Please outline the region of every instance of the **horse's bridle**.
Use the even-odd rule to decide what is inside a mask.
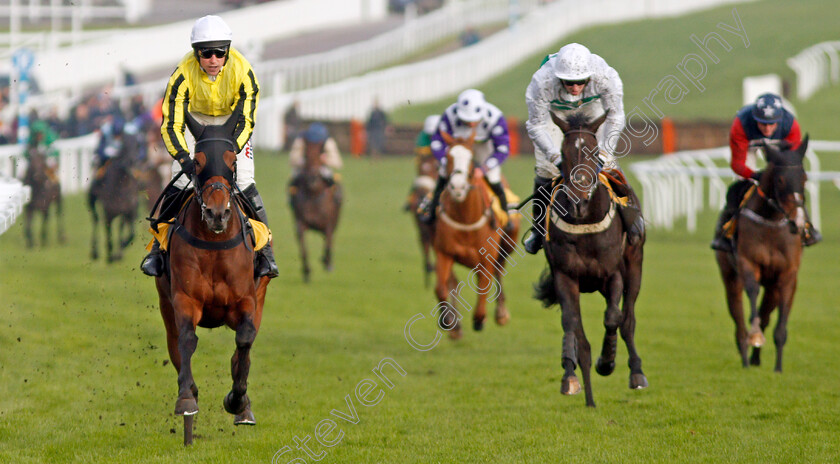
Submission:
[[[756,185],[756,191],[761,199],[762,199],[774,210],[782,214],[784,220],[788,225],[792,233],[797,233],[797,227],[794,219],[791,219],[790,214],[781,205],[781,203],[778,198],[778,193],[774,187],[773,191],[773,195],[769,196],[761,189],[760,185]],[[804,193],[798,192],[792,193],[794,206],[793,210],[795,211],[799,208],[804,208]],[[800,166],[774,166],[773,170],[796,169],[800,169]]]
[[[234,162],[234,168],[230,171],[230,175],[224,175],[230,186],[226,185],[221,182],[213,182],[209,184],[205,184],[201,177],[205,177],[198,174],[194,175],[193,183],[196,197],[203,214],[207,207],[203,200],[203,193],[209,188],[211,193],[217,190],[222,190],[226,191],[229,197],[228,204],[230,208],[230,202],[234,192],[235,178],[236,166]],[[195,152],[199,152],[199,146],[211,142],[222,142],[231,147],[231,151],[236,152],[236,148],[233,142],[226,138],[208,138],[197,141],[195,145]]]
[[[578,147],[577,150],[577,161],[580,161],[581,156],[593,156],[595,160],[597,168],[592,174],[593,181],[589,187],[588,195],[592,195],[594,191],[599,185],[598,177],[603,169],[602,164],[598,158],[597,144],[596,149],[593,153],[585,153],[583,149]],[[570,130],[564,134],[564,138],[574,134],[589,134],[595,136],[594,132],[582,128]],[[572,170],[579,167],[592,171],[590,167],[578,162],[576,162]],[[570,179],[565,179],[569,182],[573,182],[573,181],[571,172],[567,174]],[[561,153],[565,160],[566,154],[564,153]]]

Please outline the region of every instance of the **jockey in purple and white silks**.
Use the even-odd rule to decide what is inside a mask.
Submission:
[[[623,84],[617,71],[608,65],[602,57],[592,53],[583,45],[572,43],[561,48],[558,53],[547,56],[534,74],[526,90],[526,100],[529,116],[526,128],[535,148],[536,165],[535,172],[533,214],[534,224],[543,224],[551,181],[560,174],[558,167],[561,160],[562,132],[552,121],[550,112],[564,120],[571,112],[586,112],[591,121],[608,111],[607,119],[596,132],[603,169],[619,169],[612,154],[626,123],[623,102]],[[525,242],[525,250],[535,255],[543,245],[543,231],[532,227],[530,236]],[[630,229],[631,240],[641,235],[643,231],[643,220],[634,220]]]
[[[484,177],[491,189],[498,198],[502,209],[507,210],[507,201],[502,183],[501,166],[510,154],[508,126],[503,114],[496,106],[487,102],[482,92],[474,89],[467,89],[460,93],[457,101],[449,106],[441,116],[437,129],[432,135],[430,147],[440,166],[439,175],[431,203],[428,207],[426,219],[428,223],[434,222],[440,196],[448,181],[446,174],[446,159],[447,145],[440,133],[444,132],[457,139],[468,139],[475,132],[473,155],[476,166],[482,170]]]

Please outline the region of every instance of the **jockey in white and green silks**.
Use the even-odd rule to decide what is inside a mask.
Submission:
[[[526,91],[526,100],[529,116],[526,128],[535,148],[536,162],[534,188],[534,224],[541,224],[544,219],[551,179],[560,175],[558,167],[561,159],[562,131],[553,123],[550,112],[564,120],[570,112],[586,112],[593,120],[608,111],[607,119],[596,133],[604,169],[618,169],[612,152],[626,123],[623,102],[623,85],[617,71],[608,65],[602,57],[592,53],[583,45],[572,43],[561,48],[558,53],[547,56],[532,77]],[[532,233],[525,243],[526,252],[534,254],[542,247],[543,234],[532,227]]]

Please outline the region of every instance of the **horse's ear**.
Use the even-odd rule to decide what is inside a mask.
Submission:
[[[770,144],[764,144],[765,157],[768,163],[779,164],[782,157],[780,150],[776,147]]]
[[[444,131],[440,131],[440,135],[448,147],[454,144],[455,140],[451,135]]]
[[[809,134],[806,133],[806,134],[804,138],[800,144],[799,149],[798,147],[797,152],[799,155],[801,160],[805,156],[809,142]]]
[[[549,113],[554,124],[558,126],[564,134],[570,130],[570,126],[566,121],[559,117],[555,114],[553,112],[549,111]]]
[[[185,111],[185,121],[188,128],[193,135],[193,137],[197,140],[199,139],[205,128],[205,126],[200,123],[193,117],[189,111]]]
[[[604,113],[603,115],[602,115],[590,124],[590,129],[593,133],[597,131],[600,126],[604,123],[610,111],[608,108]]]
[[[242,109],[238,104],[233,112],[223,125],[224,129],[224,133],[234,134],[236,128],[240,121],[243,117]]]

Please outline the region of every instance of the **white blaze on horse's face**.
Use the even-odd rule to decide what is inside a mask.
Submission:
[[[470,187],[469,176],[471,167],[472,153],[469,149],[461,145],[455,145],[450,148],[449,152],[452,162],[452,168],[449,181],[447,187],[452,198],[457,202],[462,202],[466,197]]]

